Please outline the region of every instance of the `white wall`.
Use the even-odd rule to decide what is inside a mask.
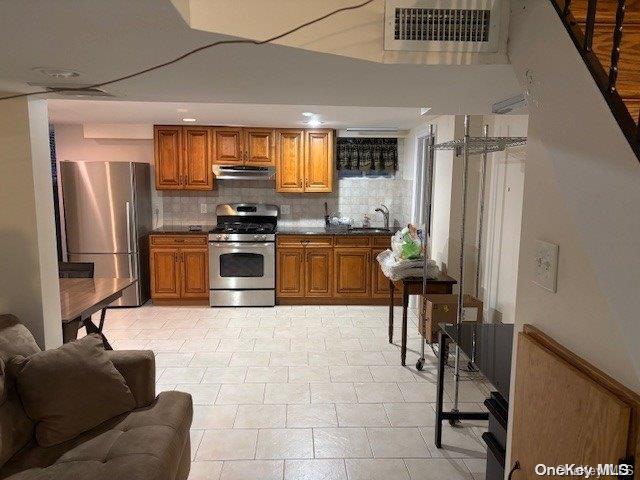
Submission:
[[[451,201],[454,153],[450,151],[443,151],[435,152],[434,160],[432,204],[432,223],[430,253],[431,257],[435,260],[443,271],[448,271],[449,257],[449,233],[451,218]],[[436,139],[437,143],[455,139],[455,116],[440,116],[430,121],[435,125]]]
[[[503,152],[498,152],[488,155],[487,164],[485,201],[480,278],[480,295],[483,300],[485,320],[491,322],[514,323],[520,240],[525,169],[526,147],[512,147]],[[485,123],[489,125],[489,136],[527,136],[528,116],[524,115],[485,116]]]
[[[56,141],[56,151],[58,160],[69,161],[119,161],[153,163],[154,154],[153,139],[106,139],[84,138],[83,125],[57,124],[54,126]]]
[[[46,101],[22,98],[0,102],[0,206],[0,269],[3,273],[0,277],[0,313],[13,313],[29,328],[41,348],[53,348],[62,344],[62,332],[59,285],[57,271],[57,259],[50,160],[48,119]]]
[[[535,325],[571,350],[635,391],[640,392],[640,294],[640,260],[639,256],[640,236],[640,164],[621,132],[601,94],[550,3],[537,0],[513,0],[509,50],[516,74],[529,91],[530,110],[516,312],[516,325],[519,329],[525,323]],[[537,238],[559,244],[558,290],[552,293],[533,284],[535,242]]]
[[[513,323],[515,314],[516,288],[524,174],[524,150],[521,148],[488,155],[482,254],[480,262],[480,283],[479,296],[485,304],[485,320],[491,322]],[[436,260],[442,269],[455,278],[459,278],[460,236],[462,200],[462,157],[455,157],[452,150],[437,150],[434,157],[431,257]],[[477,243],[479,223],[480,188],[482,156],[473,154],[469,158],[467,211],[465,238],[465,292],[474,294],[477,258]],[[471,136],[480,135],[484,124],[489,124],[489,135],[506,136],[527,136],[527,116],[471,116]],[[436,142],[440,143],[462,137],[464,133],[464,116],[440,116],[428,120],[425,125],[411,131],[410,138],[417,137],[427,132],[429,123],[435,124]],[[416,162],[416,152],[407,148],[407,153]],[[414,182],[414,220],[417,211]]]
[[[637,252],[640,242],[640,164],[621,132],[602,96],[551,5],[533,0],[518,0],[514,6],[511,53],[516,72],[525,84],[525,72],[535,80],[529,86],[531,101],[518,289],[517,324],[531,323],[540,327],[556,339],[635,390],[640,392],[640,294],[640,259]],[[533,258],[536,238],[560,244],[560,260],[558,274],[558,292],[554,294],[532,284]]]

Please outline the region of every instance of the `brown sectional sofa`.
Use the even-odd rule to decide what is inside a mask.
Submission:
[[[164,392],[155,397],[155,359],[152,351],[109,351],[110,358],[127,383],[136,400],[136,409],[107,421],[67,442],[46,448],[39,446],[34,438],[34,424],[25,412],[17,395],[12,380],[8,378],[4,367],[7,360],[14,355],[26,356],[40,350],[29,331],[12,315],[0,315],[0,479],[23,480],[187,480],[190,467],[190,446],[189,431],[192,419],[192,401],[190,395],[180,392]],[[60,392],[61,395],[82,395],[82,391],[74,392]]]

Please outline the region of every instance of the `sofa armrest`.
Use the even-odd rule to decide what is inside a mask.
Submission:
[[[154,401],[155,397],[155,357],[153,351],[147,350],[118,350],[106,352],[116,368],[122,375],[133,394],[136,401],[136,407],[139,408],[148,405]]]

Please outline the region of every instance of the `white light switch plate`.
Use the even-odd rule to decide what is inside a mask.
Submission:
[[[539,286],[548,290],[554,293],[557,292],[557,281],[558,259],[559,247],[558,245],[539,240],[536,243],[536,248],[534,262],[534,277],[533,282]]]
[[[282,205],[280,206],[281,214],[284,215],[290,215],[291,213],[291,206],[289,205]]]
[[[201,204],[200,205],[200,213],[204,214],[207,213],[207,204],[205,203]]]

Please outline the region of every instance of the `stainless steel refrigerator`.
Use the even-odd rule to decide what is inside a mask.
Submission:
[[[142,163],[118,162],[77,162],[61,161],[60,174],[63,196],[67,256],[69,262],[94,262],[95,277],[133,277],[140,280],[123,292],[123,296],[111,306],[140,306],[149,299],[148,239],[151,222],[150,165]]]

